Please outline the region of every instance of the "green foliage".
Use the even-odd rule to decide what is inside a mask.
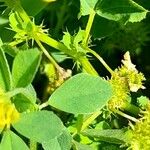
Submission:
[[[87,56],[86,55],[86,51],[81,47],[81,43],[83,40],[85,35],[85,31],[81,30],[78,30],[80,31],[76,34],[72,36],[71,37],[70,33],[66,32],[64,34],[62,41],[64,44],[68,49],[69,50],[72,52],[73,56],[73,59],[74,57],[77,61],[79,57]]]
[[[76,142],[74,144],[75,149],[78,150],[92,150],[92,147],[88,146],[90,145],[86,145]]]
[[[23,112],[30,111],[35,109],[36,99],[37,99],[36,97],[36,93],[32,85],[30,85],[22,89],[18,89],[18,93],[17,91],[18,94],[15,94],[13,101],[14,102],[16,107],[19,112]]]
[[[70,134],[67,130],[64,130],[61,135],[60,135],[57,137],[52,139],[47,142],[43,142],[42,145],[44,149],[45,150],[49,150],[53,149],[58,150],[69,150],[71,148],[72,144],[72,138]]]
[[[97,110],[102,108],[108,101],[111,97],[112,95],[112,91],[111,86],[108,82],[103,80],[99,77],[94,77],[90,75],[86,74],[81,74],[77,75],[67,81],[58,89],[52,94],[49,100],[49,104],[54,107],[63,111],[64,111],[75,114],[81,114],[92,113]],[[88,105],[87,103],[88,100]]]
[[[53,139],[58,136],[63,132],[64,128],[64,127],[59,118],[51,112],[45,111],[40,111],[38,112],[33,112],[25,114],[22,114],[21,118],[20,119],[18,123],[13,124],[13,126],[18,132],[26,137],[27,137],[37,142],[44,143],[42,142],[47,142],[51,139]],[[43,121],[44,119],[44,123]]]
[[[0,47],[0,84],[1,90],[7,91],[11,89],[12,87],[12,81],[10,71],[7,60],[6,59],[3,49]]]
[[[98,139],[98,140],[107,142],[117,144],[124,144],[126,141],[126,136],[125,138],[126,132],[125,134],[126,130],[127,129],[120,129],[122,130],[118,129],[108,129],[104,130],[96,129],[87,129],[89,130],[85,130],[83,133],[83,135],[84,135]]]
[[[27,51],[22,51],[18,52],[18,53],[14,60],[13,65],[12,71],[13,85],[15,87],[24,87],[30,84],[32,81],[34,77],[40,63],[41,57],[41,53],[36,49],[31,49]]]
[[[29,150],[29,149],[22,139],[17,135],[11,131],[9,130],[5,132],[2,139],[0,146],[0,150],[19,150],[21,146],[21,148],[23,150]]]
[[[123,1],[118,0],[114,1],[108,0],[95,0],[91,2],[90,0],[80,0],[81,2],[81,15],[86,15],[90,14],[91,9],[93,9],[98,15],[107,19],[116,21],[131,22],[136,22],[140,21],[145,18],[148,11],[141,6],[131,0],[121,0]]]
[[[146,150],[150,149],[149,130],[150,132],[150,103],[147,94],[146,96],[142,93],[149,81],[144,77],[150,77],[140,71],[139,66],[149,70],[149,64],[146,66],[142,63],[136,67],[132,62],[128,50],[134,54],[147,56],[144,60],[147,58],[149,63],[149,56],[144,54],[142,48],[150,41],[148,24],[150,23],[148,14],[150,2],[137,0],[80,0],[76,1],[64,0],[0,0],[0,34],[0,74],[0,150],[36,150],[42,149],[45,150],[72,150],[117,150],[122,149],[141,150]],[[111,65],[111,68],[98,53],[102,53],[105,50],[108,55],[108,50],[113,52],[107,60]],[[117,67],[120,62],[117,51],[121,49],[126,52],[122,61],[122,65]],[[106,73],[97,62],[92,60],[95,56],[110,74]],[[134,59],[135,63],[143,62],[142,57]],[[146,79],[146,86],[142,84]],[[117,53],[117,58],[112,56]],[[77,70],[73,67],[77,64]],[[104,76],[100,78],[99,73]],[[103,50],[99,51],[100,47]]]

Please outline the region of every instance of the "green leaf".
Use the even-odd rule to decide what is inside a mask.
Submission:
[[[74,146],[76,150],[93,150],[93,148],[91,146],[82,144],[74,141]]]
[[[79,29],[78,33],[75,35],[73,43],[75,48],[78,50],[80,44],[84,38],[85,36],[85,31],[80,29]]]
[[[51,149],[58,150],[70,150],[70,149],[72,145],[72,138],[70,134],[67,130],[64,130],[62,134],[57,137],[56,137],[48,142],[42,143],[42,145],[44,149],[45,150],[53,150]]]
[[[4,53],[4,51],[0,46],[0,89],[1,89],[5,91],[9,91],[10,90],[12,86],[12,82],[11,75],[8,63],[6,57]]]
[[[27,87],[23,88],[16,88],[6,93],[6,95],[8,98],[12,98],[13,97],[12,101],[15,105],[18,111],[21,112],[27,111],[31,111],[35,110],[36,106],[36,100],[37,98],[36,93],[32,85],[28,85]]]
[[[17,56],[16,55],[19,50],[19,49],[15,47],[11,47],[11,46],[7,44],[3,44],[2,47],[5,52],[6,53],[11,56],[13,57]]]
[[[102,121],[98,123],[97,123],[95,127],[95,129],[103,130],[108,129],[110,129],[111,128],[109,124],[107,122],[103,121]]]
[[[74,35],[72,35],[68,32],[64,32],[64,35],[62,41],[67,48],[71,51],[73,51],[71,52],[75,55],[79,55],[77,56],[81,55],[85,55],[86,51],[81,47],[81,43],[84,38],[85,34],[85,31],[80,29],[79,29],[78,33]]]
[[[32,81],[36,73],[40,63],[41,57],[41,53],[37,50],[39,49],[28,49],[30,50],[23,51],[19,51],[16,56],[13,63],[12,74],[13,82],[13,86],[16,87],[24,87],[30,84]]]
[[[80,10],[82,16],[89,15],[91,10],[94,10],[97,2],[99,1],[97,0],[80,0],[81,5]]]
[[[20,90],[18,89],[19,90],[17,95],[13,98],[13,103],[14,103],[16,107],[19,112],[22,112],[30,110],[31,111],[35,109],[35,105],[37,97],[36,99],[36,93],[32,85],[30,85],[25,88],[21,88]]]
[[[53,150],[51,149],[57,150],[61,150],[61,148],[57,139],[58,138],[55,138],[53,139],[48,142],[42,144],[44,150]]]
[[[69,32],[64,32],[63,39],[62,38],[62,43],[64,43],[64,44],[67,48],[71,50],[72,49],[71,45],[73,41],[71,40],[73,40],[72,37]]]
[[[126,140],[126,133],[127,129],[108,129],[104,130],[98,129],[88,129],[82,132],[82,134],[86,136],[99,139],[101,141],[103,141],[116,144],[124,144]]]
[[[81,74],[76,75],[68,80],[60,87],[53,93],[49,99],[49,104],[54,107],[63,111],[64,111],[75,114],[81,114],[92,113],[99,109],[103,107],[111,97],[112,95],[112,89],[110,84],[106,81],[99,77],[96,77],[85,73],[81,73]]]
[[[13,31],[17,32],[21,32],[19,34],[22,32],[25,32],[21,30],[23,29],[22,24],[24,22],[19,21],[21,20],[19,15],[18,15],[15,13],[11,13],[9,17],[9,22],[11,27]]]
[[[148,11],[141,6],[134,2],[135,1],[129,0],[114,0],[116,1],[108,0],[99,0],[97,4],[96,5],[95,9],[98,15],[99,15],[110,20],[120,21],[121,20],[131,22],[136,22],[140,21],[145,18]]]
[[[47,111],[37,111],[39,112],[34,112],[23,114],[22,114],[20,119],[17,123],[13,124],[13,126],[19,133],[28,138],[32,140],[40,143],[47,142],[51,139],[53,139],[58,136],[63,132],[64,128],[64,127],[61,121],[56,115],[51,112]]]
[[[95,11],[98,15],[107,19],[116,21],[131,22],[138,22],[145,18],[148,11],[141,6],[134,2],[135,1],[129,0],[114,0],[116,1],[108,0],[92,0],[94,1],[88,0],[80,0],[81,4],[81,15],[85,16],[90,14],[91,10],[95,10]]]
[[[149,103],[149,98],[148,98],[145,96],[141,96],[137,98],[138,105],[143,109],[147,108],[147,107]]]
[[[29,149],[22,139],[14,133],[11,131],[9,130],[5,132],[4,133],[0,146],[0,150],[20,150],[21,147],[21,150],[29,150]]]
[[[103,142],[100,143],[99,141],[98,146],[99,148],[100,146],[101,150],[127,150],[127,147],[123,147],[123,145],[121,148],[121,146],[117,144],[114,144]]]

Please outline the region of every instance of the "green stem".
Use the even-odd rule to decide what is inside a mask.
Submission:
[[[83,123],[84,115],[83,114],[79,114],[77,118],[76,126],[77,130],[77,133],[80,133]]]
[[[48,100],[47,102],[43,103],[40,105],[39,106],[39,110],[40,110],[48,106],[49,106]]]
[[[97,111],[95,112],[91,115],[84,121],[80,131],[81,132],[87,128],[98,116],[103,112],[101,111]],[[74,136],[79,132],[75,131],[72,136],[74,137]]]
[[[45,55],[55,67],[59,72],[61,72],[61,68],[53,58],[47,51],[41,43],[37,37],[34,37],[35,40],[38,45],[42,51]]]
[[[102,64],[110,73],[110,74],[114,74],[112,73],[114,72],[103,59],[101,56],[91,49],[87,47],[86,50],[94,55]]]
[[[57,41],[43,33],[40,33],[38,34],[39,40],[48,45],[65,53],[69,55],[70,56],[74,57],[74,54],[71,50],[67,49],[67,47],[63,44]],[[94,75],[98,75],[98,74],[91,64],[90,63],[86,57],[81,57],[83,58],[76,58],[81,64],[86,71],[88,73]]]
[[[127,111],[133,114],[134,115],[138,116],[138,115],[140,112],[141,111],[140,108],[134,105],[129,103],[125,103],[122,108],[123,108],[123,110]]]
[[[95,76],[95,75],[98,76],[98,74],[89,61],[86,57],[81,57],[81,58],[77,60],[80,62],[81,66],[83,66],[83,67],[87,73],[88,73]]]
[[[85,130],[89,125],[90,124],[102,113],[102,111],[99,111],[95,112],[89,117],[84,121],[81,131]]]
[[[27,22],[31,22],[30,18],[29,17],[22,7],[20,1],[21,0],[5,0],[6,4],[11,8],[12,8],[12,10],[16,11],[20,16],[21,17],[23,21],[29,23]]]
[[[37,142],[30,140],[30,144],[29,147],[30,145],[30,150],[37,150]]]
[[[137,122],[139,120],[135,118],[122,112],[118,110],[115,110],[114,112],[130,120],[134,122]]]
[[[13,47],[25,41],[21,39],[20,40],[16,40],[9,43],[8,45],[12,46]]]
[[[40,41],[48,45],[65,53],[72,57],[74,57],[74,51],[68,50],[68,48],[63,44],[55,40],[47,35],[48,34],[42,33],[36,33],[36,36],[34,37],[36,41],[43,51],[46,56],[59,68],[57,64],[55,63],[53,59],[41,44]],[[16,3],[18,4],[15,6],[14,5],[14,10],[18,13],[23,20],[23,21],[27,23],[29,22],[33,23],[32,22],[27,14],[22,7],[20,3]],[[83,68],[89,73],[98,75],[97,74],[97,73],[93,67],[90,63],[86,58],[82,58],[84,59],[80,59],[79,61],[83,66]],[[90,30],[91,27],[89,26],[92,26],[92,21],[93,23],[94,15],[95,15],[92,11],[90,16],[89,19],[89,23],[88,23],[86,31],[86,35],[85,40],[88,37]],[[93,19],[91,19],[90,19],[91,17],[92,18],[92,15],[93,17]],[[15,44],[17,44],[16,42]],[[77,57],[76,59],[78,59]]]
[[[37,37],[38,36],[40,41],[50,46],[63,52],[71,56],[73,55],[73,52],[69,50],[68,49],[63,43],[61,43],[54,39],[48,36],[47,34],[43,33],[37,33]]]
[[[85,37],[82,43],[85,47],[86,46],[88,45],[89,37],[92,25],[94,20],[95,14],[96,14],[94,10],[92,9],[90,14],[89,17],[86,27],[85,32]]]

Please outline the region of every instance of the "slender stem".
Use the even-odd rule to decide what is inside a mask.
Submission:
[[[87,73],[88,73],[95,76],[95,75],[98,76],[98,73],[97,72],[93,67],[86,57],[82,57],[79,59],[78,60],[81,64]]]
[[[84,121],[80,131],[81,132],[87,128],[98,116],[103,112],[101,111],[97,111],[95,112],[91,115]],[[78,132],[77,129],[73,134],[72,136],[74,137]]]
[[[103,59],[101,56],[91,49],[87,47],[86,50],[94,55],[102,64],[110,73],[110,74],[114,74],[112,73],[114,72]]]
[[[73,55],[73,52],[69,50],[68,49],[63,43],[61,43],[50,37],[46,34],[44,33],[38,33],[37,36],[38,36],[40,41],[50,46],[63,52],[71,56]]]
[[[13,9],[19,14],[23,21],[27,23],[32,21],[30,19],[30,18],[23,8],[22,7],[20,3],[20,1],[15,3],[17,4],[13,6],[15,7]]]
[[[89,117],[85,120],[81,129],[81,131],[85,130],[89,125],[90,124],[102,113],[102,111],[98,111],[96,112],[95,112]]]
[[[21,39],[20,40],[16,40],[9,43],[8,45],[12,46],[13,47],[25,41]]]
[[[49,106],[48,100],[47,102],[43,103],[39,106],[39,110],[40,110],[48,106]]]
[[[29,147],[30,145],[30,150],[37,150],[37,142],[30,140],[30,144]]]
[[[74,58],[75,54],[74,55],[74,51],[68,50],[68,48],[63,44],[55,40],[47,35],[48,34],[42,33],[36,33],[36,37],[35,41],[36,40],[38,44],[41,48],[46,56],[54,63],[57,68],[59,68],[57,64],[54,61],[54,60],[45,49],[41,46],[40,41],[48,45],[65,53]],[[20,16],[23,20],[23,21],[27,23],[29,22],[33,24],[31,25],[34,25],[27,14],[24,10],[19,2],[17,0],[16,5],[13,5],[14,8],[13,8]],[[79,61],[83,66],[88,73],[95,74],[97,75],[97,73],[93,67],[90,63],[85,57],[84,59],[80,59],[80,61]],[[86,34],[87,37],[89,33],[88,32],[90,32],[90,22],[87,28],[87,36]],[[17,44],[16,42],[15,44]],[[76,59],[78,59],[77,57]],[[92,22],[91,23],[92,25]]]
[[[38,39],[37,37],[34,37],[35,40],[38,45],[45,55],[51,62],[55,67],[59,72],[61,69],[61,68],[53,58],[47,51]]]
[[[85,47],[86,46],[88,45],[89,37],[89,36],[91,29],[94,19],[96,13],[95,12],[92,8],[91,11],[91,12],[89,16],[87,25],[86,26],[85,33],[85,37],[82,43]]]
[[[134,122],[137,122],[139,120],[135,118],[122,112],[118,110],[115,110],[114,112],[130,120]]]
[[[77,130],[77,132],[78,134],[81,130],[83,123],[84,115],[83,114],[79,114],[77,118],[76,126]]]
[[[65,45],[53,39],[47,35],[43,33],[40,33],[38,34],[39,40],[48,45],[65,53],[69,55],[70,56],[74,57],[74,52],[68,49],[67,48]],[[81,64],[86,71],[88,73],[94,75],[98,75],[98,74],[91,64],[90,63],[86,57],[81,57],[83,58],[76,58]]]

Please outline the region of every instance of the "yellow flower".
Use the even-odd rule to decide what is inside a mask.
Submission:
[[[14,105],[14,103],[13,105],[10,101],[0,100],[0,129],[1,129],[5,128],[3,127],[10,128],[10,125],[18,120],[20,115],[18,111],[16,109]]]
[[[143,116],[135,125],[134,127],[133,125],[133,130],[131,130],[132,132],[132,140],[130,140],[130,148],[128,149],[137,150],[150,150],[150,136],[149,138],[150,134],[150,102],[147,106],[146,110],[143,112]]]

